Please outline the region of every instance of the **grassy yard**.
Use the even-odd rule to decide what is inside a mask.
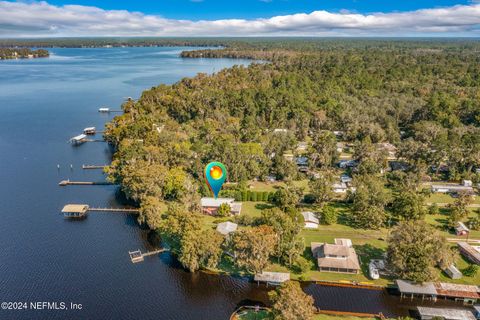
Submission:
[[[455,200],[455,198],[448,194],[440,193],[434,193],[432,194],[426,198],[425,203],[453,203]],[[480,204],[480,196],[477,196],[473,198],[473,203],[478,204]]]
[[[252,181],[251,180],[248,184],[250,188],[249,189],[249,190],[256,191],[274,191],[278,189],[280,187],[284,187],[286,184],[283,182],[278,182],[280,181],[274,182]],[[304,192],[308,192],[308,179],[304,179],[304,180],[295,181],[291,182],[297,187],[304,188]]]
[[[273,319],[273,315],[270,312],[263,310],[256,312],[252,310],[249,310],[236,317],[236,319],[241,320],[269,320]],[[313,319],[316,320],[374,320],[377,318],[372,318],[348,316],[337,316],[321,314],[316,314]]]
[[[448,217],[448,212],[445,210],[440,210],[440,214],[434,215],[426,215],[425,220],[427,222],[436,228],[444,236],[448,238],[465,238],[465,236],[461,237],[457,237],[453,231],[453,230],[446,228],[446,225]],[[471,239],[480,239],[480,230],[471,230],[469,237]],[[473,217],[477,214],[474,209],[470,209],[469,217]]]

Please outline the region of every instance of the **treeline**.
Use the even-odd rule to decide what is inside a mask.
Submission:
[[[48,57],[50,53],[46,50],[42,49],[32,50],[28,48],[0,48],[0,59],[10,59],[31,58]]]

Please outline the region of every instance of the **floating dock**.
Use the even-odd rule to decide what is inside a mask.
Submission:
[[[59,186],[78,185],[113,185],[112,183],[104,181],[97,182],[87,181],[70,181],[68,178],[67,180],[63,180],[59,182]]]
[[[159,250],[148,251],[150,252],[143,253],[139,250],[133,251],[129,251],[129,255],[132,262],[132,263],[136,263],[144,261],[144,258],[148,256],[156,255],[163,252],[168,251],[167,249],[157,249]]]
[[[83,143],[87,141],[87,135],[83,134],[81,134],[74,137],[73,137],[68,141],[74,145],[78,145]]]

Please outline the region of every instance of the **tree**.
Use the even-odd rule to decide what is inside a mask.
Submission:
[[[162,211],[165,205],[157,197],[147,196],[142,202],[139,210],[139,214],[137,220],[141,223],[146,223],[150,229],[154,230],[158,229],[161,225],[162,221]]]
[[[331,201],[334,195],[333,190],[334,174],[330,171],[324,170],[320,172],[318,178],[309,181],[310,192],[313,197],[315,202],[321,206],[322,206],[329,201]]]
[[[181,239],[180,253],[178,258],[182,265],[190,271],[194,272],[201,268],[213,268],[217,266],[222,252],[221,245],[224,239],[216,230],[207,229],[205,230],[198,230],[187,232]]]
[[[395,275],[400,278],[420,282],[430,281],[437,278],[438,272],[434,267],[438,266],[443,269],[451,265],[453,261],[453,253],[444,237],[439,234],[435,229],[423,221],[405,221],[399,223],[392,231],[388,239],[387,261]]]
[[[268,266],[270,257],[274,252],[276,241],[276,236],[272,228],[273,227],[263,225],[262,226],[245,229],[235,232],[232,238],[232,250],[235,257],[235,263],[238,267],[247,269],[247,271],[255,274],[260,273]]]
[[[275,320],[308,320],[313,319],[314,313],[315,312],[314,301],[312,297],[304,293],[298,282],[292,281],[287,281],[274,291],[269,292],[269,297],[272,302],[272,312]]]
[[[217,215],[221,217],[226,217],[230,215],[231,213],[231,208],[229,204],[227,203],[222,203],[219,207],[217,211]]]
[[[328,225],[331,225],[337,223],[337,213],[335,209],[333,207],[329,206],[325,206],[322,210],[322,222]]]
[[[360,176],[355,182],[357,187],[356,192],[352,194],[353,206],[352,215],[353,221],[357,227],[374,229],[378,229],[385,224],[386,214],[384,208],[388,201],[388,194],[385,190],[382,180],[373,176]]]
[[[455,227],[457,223],[467,218],[468,214],[468,207],[473,200],[471,196],[464,193],[460,193],[454,203],[449,205],[450,213],[448,220],[449,227]]]
[[[332,132],[328,131],[319,131],[313,136],[311,148],[310,157],[311,163],[314,168],[321,167],[328,167],[332,165],[338,158],[337,146],[336,145],[337,141],[335,136]]]
[[[299,234],[303,226],[303,218],[299,212],[295,209],[290,209],[284,212],[277,208],[264,210],[262,213],[262,217],[264,224],[272,227],[276,235],[275,255],[280,259],[281,259],[291,266],[293,261],[297,259],[304,251],[304,243],[303,238],[300,237]]]
[[[427,212],[424,203],[425,198],[424,194],[416,192],[415,190],[406,190],[396,193],[392,205],[392,210],[395,216],[400,220],[418,220],[423,219]]]
[[[302,194],[302,190],[292,185],[288,185],[285,187],[281,187],[277,189],[272,198],[272,202],[277,206],[283,210],[291,207],[295,207],[298,203]]]

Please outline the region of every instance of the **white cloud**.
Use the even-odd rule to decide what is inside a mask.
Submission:
[[[480,4],[476,3],[404,12],[362,14],[345,11],[338,12],[318,11],[257,19],[197,20],[199,21],[167,19],[160,16],[122,10],[105,10],[95,7],[75,5],[56,6],[43,2],[14,2],[0,1],[0,37],[65,36],[263,36],[295,35],[308,36],[422,36],[426,35],[473,36],[480,36]]]

